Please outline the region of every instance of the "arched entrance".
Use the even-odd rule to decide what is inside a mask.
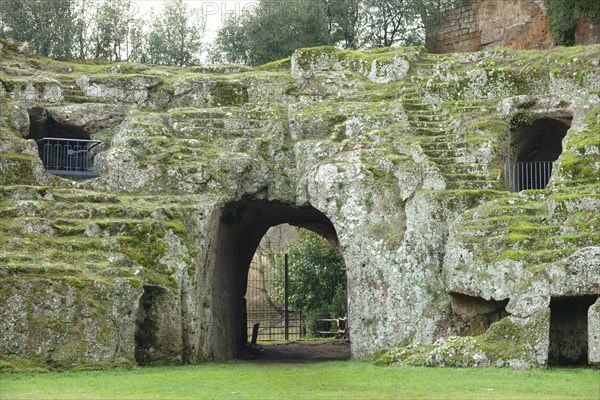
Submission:
[[[571,124],[571,117],[560,118],[542,117],[529,124],[519,125],[513,133],[511,146],[513,155],[506,171],[511,191],[533,190],[546,188],[551,176],[554,161],[556,161],[562,152],[562,142]]]
[[[242,358],[244,347],[248,340],[245,297],[248,280],[248,270],[253,256],[261,239],[270,227],[286,223],[313,231],[337,245],[338,241],[336,230],[327,216],[311,206],[297,207],[277,202],[249,201],[244,200],[231,203],[224,208],[219,221],[212,275],[212,323],[208,333],[207,344],[209,348],[209,355],[217,359]]]

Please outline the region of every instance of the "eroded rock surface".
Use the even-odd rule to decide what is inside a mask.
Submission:
[[[395,347],[383,361],[404,364],[461,366],[503,365],[519,368],[547,365],[549,344],[550,302],[554,296],[599,296],[599,254],[600,103],[597,68],[600,46],[523,52],[496,51],[434,56],[419,48],[395,48],[373,52],[347,52],[330,48],[302,49],[289,59],[254,69],[240,68],[186,69],[129,64],[81,65],[37,58],[19,52],[14,44],[3,42],[0,66],[0,321],[0,356],[7,367],[27,364],[57,368],[118,363],[180,363],[237,357],[245,341],[244,293],[247,268],[256,245],[269,226],[287,222],[313,229],[337,243],[347,264],[350,328],[354,358]],[[503,163],[513,156],[512,135],[516,128],[542,117],[559,118],[572,123],[546,189],[509,193]],[[46,173],[34,142],[26,139],[37,121],[40,138],[49,117],[60,127],[76,128],[105,143],[95,162],[101,176],[87,181],[66,180]],[[589,309],[589,362],[597,363],[597,305]],[[451,307],[451,296],[469,296],[477,306]]]

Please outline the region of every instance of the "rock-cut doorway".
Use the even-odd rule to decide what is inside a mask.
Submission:
[[[215,242],[216,246],[211,271],[211,322],[205,344],[205,353],[215,359],[232,359],[244,357],[244,351],[249,341],[246,296],[250,263],[262,238],[271,227],[286,224],[307,229],[320,235],[336,245],[339,243],[336,231],[332,222],[327,216],[312,206],[299,207],[277,202],[243,200],[231,203],[224,207],[218,222],[218,232]]]

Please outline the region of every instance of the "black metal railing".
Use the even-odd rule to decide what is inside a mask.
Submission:
[[[98,173],[94,166],[94,151],[102,142],[94,140],[55,138],[44,138],[37,141],[40,157],[47,172],[55,175],[79,178],[90,178],[97,177]]]
[[[504,165],[505,186],[511,191],[518,192],[524,190],[537,190],[546,188],[552,172],[553,162],[551,161],[534,161],[530,162],[518,162]]]

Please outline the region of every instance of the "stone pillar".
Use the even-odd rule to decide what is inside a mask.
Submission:
[[[588,309],[588,364],[600,367],[600,298]]]

